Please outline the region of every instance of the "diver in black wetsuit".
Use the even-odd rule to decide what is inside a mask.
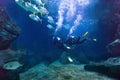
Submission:
[[[87,39],[88,38],[81,39],[80,35],[79,37],[71,36],[69,36],[64,43],[63,41],[62,41],[60,37],[53,37],[53,41],[55,45],[56,45],[60,48],[66,50],[67,49],[68,50],[72,48],[69,48],[73,45],[78,45],[84,43]]]
[[[87,39],[88,38],[81,39],[81,37],[80,36],[76,37],[74,36],[70,36],[66,39],[65,44],[66,44],[70,46],[75,45],[76,45],[84,43]]]
[[[57,47],[61,49],[66,50],[66,46],[65,48],[64,43],[60,37],[53,37],[53,42],[56,46],[57,44]]]

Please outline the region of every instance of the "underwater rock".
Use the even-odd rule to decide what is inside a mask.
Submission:
[[[115,58],[110,58],[103,63],[104,65],[109,66],[119,66],[120,64],[120,57],[113,57]]]
[[[2,68],[0,68],[0,80],[21,80],[19,78],[19,74],[15,72],[9,71]]]
[[[4,7],[0,4],[0,50],[6,49],[10,46],[11,42],[12,42],[17,38],[20,33],[20,28],[17,26],[16,25],[10,18],[7,13]]]
[[[0,53],[0,67],[1,67],[7,62],[18,60],[19,60],[22,54],[17,51],[14,51],[10,49],[6,49],[8,50],[1,50]]]
[[[120,22],[117,29],[117,33],[115,35],[117,39],[120,39]],[[120,14],[117,14],[119,17],[120,20]]]
[[[107,77],[103,75],[97,74],[96,72],[92,72],[86,71],[84,69],[84,65],[80,65],[68,64],[64,65],[59,63],[61,62],[57,61],[48,66],[46,66],[42,63],[38,65],[37,65],[34,67],[25,72],[20,74],[20,80],[114,80],[114,79]]]
[[[114,78],[120,79],[120,75],[119,77],[120,71],[120,57],[116,57],[114,58],[109,58],[108,60],[98,63],[89,64],[85,66],[85,70],[98,72],[106,75]]]
[[[9,49],[5,50],[0,50],[0,80],[19,80],[19,73],[22,72],[23,67],[20,68],[15,70],[8,70],[4,68],[4,65],[9,62],[15,61],[19,61],[22,55],[25,55],[20,51],[16,51]],[[13,67],[13,66],[12,65],[12,67]]]
[[[107,46],[108,50],[111,54],[113,56],[120,56],[120,39],[117,39],[115,40]]]
[[[114,42],[113,40],[110,44],[109,43],[107,47],[110,54],[110,56],[114,57],[112,56],[116,57],[114,56],[120,56],[120,7],[119,9],[120,1],[118,0],[113,0],[115,1],[111,0],[113,5],[112,4],[112,9],[111,7],[112,11],[111,9],[113,15],[114,16],[110,15],[111,19],[111,22],[108,22],[111,24],[112,23],[111,29],[110,33],[113,33],[114,35],[113,34],[114,38]],[[108,18],[108,20],[109,20],[109,19]],[[111,31],[112,31],[113,32],[111,32]]]

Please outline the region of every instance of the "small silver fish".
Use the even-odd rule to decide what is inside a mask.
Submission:
[[[41,0],[33,0],[37,5],[42,6],[40,5],[44,6],[45,2],[44,4]]]
[[[50,14],[49,13],[49,11],[43,6],[42,5],[39,9],[41,16],[46,15]]]
[[[48,24],[47,27],[47,28],[51,29],[55,29],[52,25]]]
[[[40,22],[43,20],[41,19],[40,19],[38,15],[34,14],[29,14],[29,17],[33,20],[37,22],[41,21]]]
[[[64,47],[68,49],[69,50],[72,48],[70,47],[65,44],[64,43]]]
[[[89,32],[85,32],[83,36],[87,36]]]
[[[97,40],[98,39],[94,39],[92,40],[96,42]]]
[[[22,0],[15,0],[16,3],[21,7],[27,11],[34,13],[34,12],[39,13],[40,12],[37,6],[36,5],[29,2],[26,2]]]
[[[48,17],[48,22],[52,24],[54,23],[54,21],[52,17],[53,16],[48,16],[47,19]]]
[[[73,59],[72,58],[68,56],[68,60],[71,62],[73,62]]]

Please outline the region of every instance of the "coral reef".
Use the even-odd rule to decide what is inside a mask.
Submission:
[[[2,7],[4,6],[0,4],[0,50],[6,49],[10,46],[11,42],[17,38],[20,33],[20,31],[19,27],[17,27],[15,23],[10,19],[4,7]]]
[[[64,65],[57,61],[48,66],[46,66],[42,63],[32,68],[25,72],[20,74],[20,80],[114,80],[114,79],[107,77],[103,75],[99,74],[95,72],[91,72],[87,71],[84,70],[84,65],[80,65],[68,64]]]
[[[107,60],[102,62],[89,64],[85,66],[85,70],[91,71],[95,71],[106,75],[112,77],[119,79],[120,79],[120,75],[119,77],[120,71],[120,57],[113,57],[115,58],[110,58]]]

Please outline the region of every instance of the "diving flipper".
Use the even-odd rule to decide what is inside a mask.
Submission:
[[[89,32],[85,32],[83,36],[83,37],[88,35]]]

